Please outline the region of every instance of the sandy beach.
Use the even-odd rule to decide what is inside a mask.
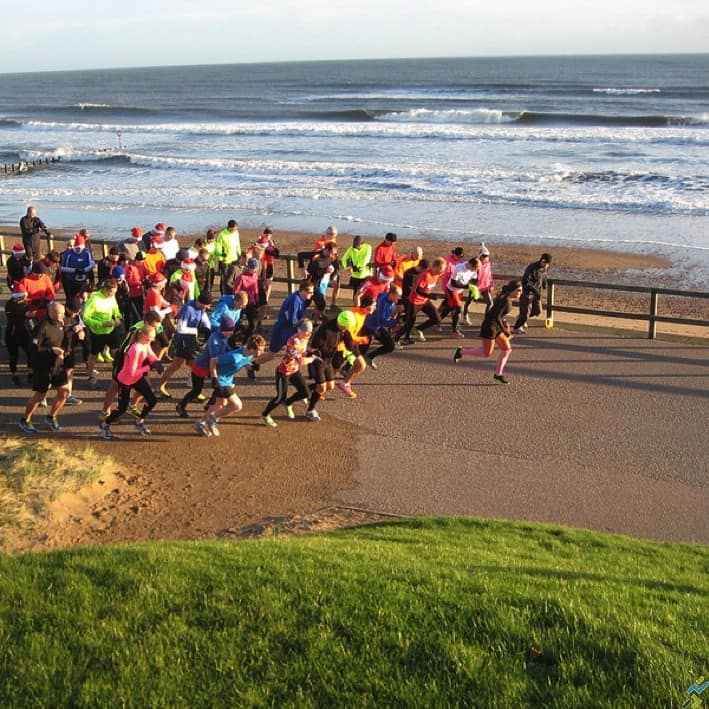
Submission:
[[[53,515],[33,538],[18,540],[15,549],[57,548],[70,545],[140,540],[226,538],[266,533],[307,531],[382,519],[389,514],[470,514],[551,521],[654,538],[707,540],[706,526],[668,524],[706,483],[706,465],[674,450],[685,441],[668,439],[668,450],[655,455],[662,463],[652,464],[655,443],[665,435],[666,414],[689,404],[691,412],[708,396],[707,376],[668,390],[660,367],[645,391],[629,390],[628,406],[640,414],[646,405],[658,413],[657,432],[642,444],[649,450],[635,461],[625,457],[593,475],[590,470],[576,486],[558,477],[589,465],[591,450],[573,440],[591,440],[613,452],[623,438],[573,404],[599,388],[597,406],[603,411],[618,410],[613,381],[601,366],[598,381],[578,379],[574,363],[586,342],[599,345],[587,355],[603,362],[607,353],[647,346],[635,329],[647,325],[623,320],[632,344],[598,329],[574,333],[575,316],[559,314],[556,328],[546,332],[539,321],[533,322],[532,336],[518,342],[510,368],[517,366],[518,388],[477,388],[477,372],[483,365],[457,371],[449,360],[453,342],[442,336],[388,359],[385,371],[364,373],[359,398],[352,403],[337,395],[323,405],[324,421],[314,426],[300,417],[292,426],[282,421],[276,433],[257,423],[260,409],[273,392],[272,373],[264,373],[255,384],[239,382],[245,412],[225,423],[221,439],[204,441],[194,436],[189,423],[175,418],[173,401],[160,401],[154,415],[154,435],[144,442],[119,425],[119,437],[106,448],[117,463],[116,475],[89,493],[58,502]],[[530,426],[519,428],[523,449],[511,447],[503,458],[482,456],[466,424],[452,440],[447,433],[458,418],[444,402],[452,393],[452,411],[465,411],[467,387],[460,390],[462,375],[472,397],[485,396],[492,421],[513,401],[534,397],[542,382],[546,395],[558,387],[569,419],[561,423],[557,408],[536,412],[541,430],[564,431],[561,462],[519,489],[504,460],[537,458],[529,448]],[[582,249],[548,248],[554,255],[553,277],[618,283],[680,285],[662,281],[662,271],[670,265],[664,258]],[[380,488],[386,469],[377,469],[377,461],[405,461],[427,455],[432,452],[432,470],[443,474],[460,464],[481,488],[477,501],[466,506],[452,501],[469,499],[471,490],[455,492],[459,478],[446,479],[446,496],[429,485],[413,486],[404,464],[400,476],[392,476],[385,505]],[[90,392],[81,370],[75,386],[85,405],[62,413],[65,430],[54,436],[67,450],[78,443],[107,444],[97,439],[95,415],[103,392]],[[543,249],[489,244],[496,273],[519,274]],[[3,432],[15,436],[17,416],[30,390],[13,390],[5,374],[0,419]],[[308,249],[318,235],[292,231],[275,235],[283,254]],[[400,251],[419,244],[428,258],[443,255],[459,243],[401,239]],[[630,294],[599,294],[594,302],[618,310],[640,307]],[[409,439],[406,426],[386,427],[387,411],[399,418],[413,415],[411,432],[426,430],[425,435]],[[648,367],[674,355],[660,342],[649,347]],[[622,506],[637,493],[642,486],[642,516],[635,520]],[[422,392],[426,400],[436,392],[434,420],[415,404]],[[501,497],[495,494],[496,485],[486,474],[498,470],[509,490]],[[708,313],[693,306],[677,303],[674,312],[707,318]],[[695,357],[686,367],[701,367],[706,346],[699,339]],[[622,375],[631,379],[638,353],[630,352]],[[595,496],[590,508],[570,502],[581,494]],[[252,243],[259,232],[242,229],[242,246]],[[665,391],[669,403],[655,410],[656,397]],[[351,234],[338,236],[341,252],[351,243]],[[533,416],[534,407],[523,404],[520,416]],[[476,328],[465,327],[466,337],[476,340]],[[189,245],[197,235],[181,235],[180,242]],[[2,229],[10,245],[16,229]],[[349,303],[348,291],[342,289],[341,305]],[[555,490],[546,501],[538,490]],[[179,391],[184,376],[177,374],[174,384]],[[617,423],[632,440],[634,430]],[[472,456],[461,463],[459,455],[467,450]],[[436,498],[443,503],[432,508],[426,502]],[[560,357],[559,374],[554,374],[556,354]],[[462,244],[472,254],[479,244]],[[107,365],[102,365],[102,382],[108,375]],[[568,294],[569,302],[578,303],[577,295]],[[676,474],[664,474],[676,464]]]

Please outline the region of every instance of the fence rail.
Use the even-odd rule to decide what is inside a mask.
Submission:
[[[659,313],[660,298],[669,296],[704,300],[709,299],[709,292],[602,283],[550,278],[548,282],[545,309],[547,318],[553,320],[554,313],[567,313],[648,322],[648,339],[657,339],[657,323],[663,323],[705,327],[709,327],[709,320],[663,315]],[[585,289],[617,291],[648,295],[648,310],[643,313],[634,313],[576,306],[559,305],[555,301],[558,287],[569,287]],[[276,275],[273,280],[277,283],[285,284],[289,294],[295,291],[300,281],[300,269],[296,255],[286,254],[280,256],[277,262],[285,266],[285,275]],[[102,258],[106,256],[115,242],[91,238],[91,246],[100,248]],[[6,248],[5,236],[0,233],[0,267],[6,264],[6,256],[13,253]],[[48,250],[54,250],[58,242],[66,242],[70,237],[45,237]],[[501,282],[520,277],[514,274],[496,274],[496,279]],[[434,294],[434,298],[440,298],[442,294]]]

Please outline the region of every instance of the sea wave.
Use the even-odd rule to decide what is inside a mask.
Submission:
[[[398,111],[386,112],[376,117],[378,120],[405,123],[417,123],[415,122],[438,124],[498,124],[515,120],[516,114],[506,113],[500,110],[484,108],[470,109],[457,109],[435,110],[423,108],[418,108],[405,111]]]
[[[661,88],[594,88],[593,93],[601,93],[611,95],[631,95],[654,94],[662,93]]]
[[[516,141],[522,138],[526,141],[585,143],[609,142],[660,143],[675,145],[704,145],[709,143],[709,131],[695,130],[695,126],[708,124],[706,115],[696,117],[695,123],[671,125],[659,123],[641,131],[642,125],[627,125],[613,120],[601,125],[588,124],[580,121],[575,125],[563,125],[556,122],[551,114],[537,114],[526,112],[519,120],[503,120],[498,123],[493,113],[492,120],[463,123],[446,123],[377,119],[361,122],[333,121],[329,122],[305,121],[262,123],[239,122],[113,123],[39,121],[34,120],[24,123],[23,127],[30,131],[56,133],[122,133],[125,140],[132,134],[174,136],[176,142],[194,136],[236,137],[240,136],[292,138],[311,137],[461,140],[479,139]]]
[[[530,111],[524,111],[519,114],[519,121],[524,124],[539,125],[557,124],[562,125],[609,126],[630,127],[639,127],[698,126],[707,124],[707,114],[702,114],[697,116],[655,115],[617,115],[554,113]]]

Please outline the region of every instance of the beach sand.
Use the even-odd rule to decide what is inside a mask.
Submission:
[[[367,373],[358,404],[373,407],[374,417],[357,425],[337,413],[343,402],[324,403],[324,420],[316,426],[302,421],[282,424],[276,433],[260,425],[257,416],[265,401],[274,394],[271,369],[254,385],[240,384],[245,411],[224,424],[222,438],[204,441],[194,435],[189,425],[174,416],[174,401],[160,401],[154,416],[154,434],[148,441],[136,440],[126,422],[116,427],[119,439],[108,444],[107,450],[117,463],[117,473],[103,495],[68,500],[54,505],[54,514],[33,537],[22,540],[14,549],[45,549],[97,543],[170,539],[210,539],[319,530],[388,518],[397,509],[355,509],[345,501],[359,497],[353,491],[369,470],[361,470],[364,442],[376,440],[383,456],[387,455],[386,435],[372,429],[385,407],[402,415],[409,408],[407,387],[384,388],[386,400],[377,400],[373,390],[381,381],[382,373]],[[662,271],[672,265],[662,258],[594,250],[511,246],[499,247],[489,242],[495,273],[517,275],[545,249],[554,253],[553,277],[641,285],[682,286],[662,279]],[[87,441],[100,446],[107,445],[97,439],[95,415],[103,393],[87,390],[81,366],[77,378],[77,393],[85,402],[81,408],[63,411],[64,431],[55,437],[63,447]],[[609,522],[602,509],[590,520],[585,512],[559,502],[564,511],[562,518],[550,511],[548,520],[657,538],[687,538],[661,529],[662,521],[653,522],[652,504],[642,524],[634,525],[615,519]],[[16,419],[30,392],[5,389],[0,406],[0,422],[5,433],[16,434]],[[615,310],[646,309],[632,294],[595,292],[593,304]],[[491,504],[478,510],[477,514],[533,520],[536,516],[522,498],[516,506]],[[283,254],[309,249],[318,235],[295,232],[275,235]],[[399,242],[400,251],[419,244],[428,258],[447,254],[457,243],[404,239]],[[439,360],[452,346],[449,340],[435,341],[410,355],[427,358],[426,349]],[[695,304],[675,303],[674,313],[709,318],[708,312]],[[577,323],[582,317],[560,314],[555,319],[560,325]],[[584,293],[566,295],[569,303],[589,305]],[[242,246],[252,243],[258,234],[253,230],[242,230]],[[623,484],[622,493],[630,498],[637,492],[634,484]],[[647,324],[622,321],[622,328],[647,329]],[[338,237],[341,253],[351,242],[351,234]],[[668,486],[657,493],[665,499],[678,491]],[[609,322],[593,317],[585,320],[596,328]],[[181,392],[184,370],[175,376],[175,389]],[[349,302],[349,292],[343,288],[340,301],[343,306]],[[690,499],[690,491],[682,488],[676,499]],[[407,451],[403,440],[389,450]],[[185,235],[180,243],[191,243],[195,235]],[[478,244],[464,246],[469,253],[476,252]],[[598,442],[602,447],[604,430],[599,427]],[[8,229],[6,246],[12,243],[12,229]],[[688,328],[679,326],[677,332],[687,336]],[[103,365],[102,381],[108,377],[108,367]],[[476,342],[474,327],[466,333]],[[701,328],[691,328],[694,338]]]

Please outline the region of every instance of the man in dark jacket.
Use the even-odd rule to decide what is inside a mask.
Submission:
[[[22,240],[27,256],[32,258],[33,261],[39,261],[41,255],[40,232],[44,232],[47,237],[51,238],[52,234],[38,216],[35,207],[29,205],[26,215],[20,219],[19,223],[22,236]]]
[[[541,291],[547,287],[547,274],[552,261],[550,253],[543,253],[540,259],[528,265],[522,277],[523,292],[519,300],[519,314],[513,328],[513,333],[519,335],[526,334],[528,318],[538,316],[541,312]]]

